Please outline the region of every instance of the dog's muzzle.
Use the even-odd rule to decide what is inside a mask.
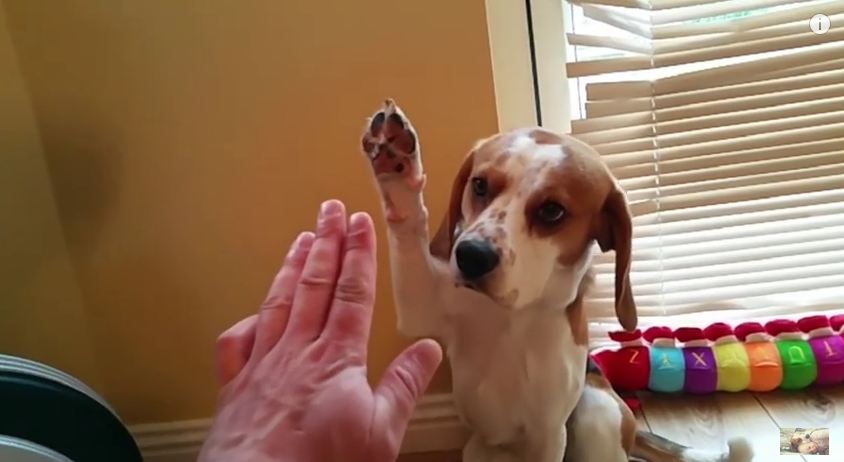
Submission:
[[[489,273],[497,267],[500,261],[500,257],[494,248],[486,240],[464,240],[458,244],[455,250],[455,260],[462,277],[468,281],[476,281]]]

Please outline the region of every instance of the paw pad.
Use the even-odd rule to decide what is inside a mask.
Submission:
[[[417,149],[417,138],[412,126],[392,100],[387,100],[381,110],[371,117],[368,127],[362,139],[362,147],[369,159],[376,175],[387,174],[399,174],[403,176],[412,172]]]

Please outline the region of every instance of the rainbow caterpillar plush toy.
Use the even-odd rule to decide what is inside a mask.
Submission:
[[[778,388],[790,390],[801,389],[814,384],[824,386],[844,383],[844,314],[829,317],[823,316],[810,316],[797,320],[774,320],[763,325],[757,322],[745,322],[733,328],[725,323],[714,323],[705,328],[682,327],[673,331],[667,327],[651,327],[644,331],[610,333],[611,339],[620,343],[621,347],[594,352],[591,356],[615,388],[622,393],[646,390],[663,393],[679,393],[704,394],[719,391],[736,392],[746,390],[758,392],[770,391]]]

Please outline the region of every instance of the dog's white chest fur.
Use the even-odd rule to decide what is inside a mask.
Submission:
[[[458,312],[450,313],[449,331],[446,337],[447,351],[453,366],[453,389],[459,413],[469,426],[489,445],[521,444],[530,435],[546,435],[557,430],[572,410],[583,387],[586,353],[586,347],[575,343],[564,307],[557,309],[534,308],[511,312],[493,304],[489,299],[462,290],[454,294],[460,299],[449,305],[457,308]]]

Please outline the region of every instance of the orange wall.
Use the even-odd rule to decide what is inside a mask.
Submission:
[[[443,210],[453,171],[473,141],[496,130],[495,104],[483,1],[386,2],[369,0],[293,1],[154,0],[125,2],[82,0],[55,2],[4,0],[9,29],[31,100],[67,249],[81,291],[88,334],[63,329],[61,321],[28,327],[82,344],[91,342],[105,395],[130,423],[209,416],[213,409],[212,350],[215,335],[257,307],[292,237],[313,224],[318,204],[329,196],[343,199],[351,209],[371,211],[379,222],[380,268],[370,373],[375,378],[406,341],[395,334],[385,242],[377,197],[357,148],[364,120],[386,95],[396,98],[413,119],[420,133],[429,175],[428,201],[435,223]],[[24,335],[13,335],[2,343],[26,351]],[[448,375],[443,370],[432,390],[448,389]]]
[[[0,353],[24,356],[31,359],[47,362],[80,377],[93,386],[101,389],[103,384],[98,375],[85,307],[67,249],[31,104],[9,34],[4,10],[0,8],[0,278]]]

